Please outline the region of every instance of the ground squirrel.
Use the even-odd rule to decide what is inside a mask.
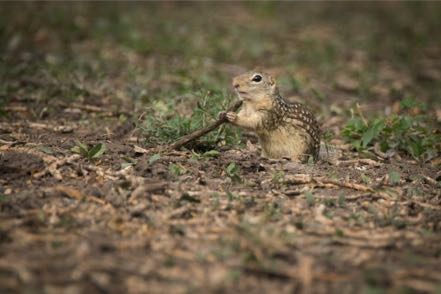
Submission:
[[[270,158],[278,158],[287,157],[297,161],[307,161],[311,156],[314,160],[318,159],[320,147],[320,129],[314,115],[303,105],[296,102],[290,103],[281,98],[275,79],[268,74],[258,71],[253,71],[238,76],[233,79],[233,85],[239,97],[243,102],[242,108],[238,113],[232,112],[223,113],[229,122],[243,128],[254,131],[258,136],[262,149],[262,156]]]

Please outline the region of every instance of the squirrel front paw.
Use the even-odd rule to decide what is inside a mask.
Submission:
[[[218,116],[219,119],[225,119],[229,122],[234,122],[237,118],[237,113],[233,112],[227,112],[223,111],[219,113]]]
[[[235,122],[237,118],[237,113],[233,112],[227,112],[226,115],[227,120],[230,122]]]

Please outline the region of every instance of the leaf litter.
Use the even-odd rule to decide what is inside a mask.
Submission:
[[[319,292],[402,291],[437,292],[441,284],[441,206],[438,132],[417,115],[438,115],[439,105],[431,99],[439,70],[433,63],[414,77],[381,59],[375,52],[349,52],[349,69],[366,73],[365,77],[348,76],[335,60],[340,38],[328,24],[338,20],[310,23],[296,34],[283,25],[291,20],[276,22],[280,30],[265,30],[270,23],[264,15],[280,9],[268,4],[254,10],[243,3],[233,8],[219,7],[220,11],[229,14],[229,22],[213,16],[214,29],[227,30],[229,37],[222,44],[212,40],[202,48],[197,38],[181,38],[188,32],[184,29],[175,32],[178,39],[156,40],[163,51],[176,57],[166,58],[144,43],[141,33],[149,34],[154,24],[132,11],[134,17],[111,22],[106,14],[99,17],[92,36],[82,28],[94,23],[85,13],[91,4],[75,4],[76,18],[60,30],[73,29],[79,41],[73,45],[77,65],[87,61],[94,69],[79,66],[72,71],[78,75],[74,80],[56,65],[70,50],[61,48],[62,41],[53,25],[26,32],[34,38],[11,37],[6,44],[15,50],[25,50],[27,41],[39,42],[47,52],[58,49],[59,55],[47,53],[44,72],[32,71],[39,67],[37,53],[6,54],[5,58],[19,74],[25,68],[24,75],[5,75],[7,88],[0,88],[1,97],[9,97],[0,103],[0,292],[126,292],[130,293],[157,292]],[[227,89],[230,76],[276,49],[263,44],[250,51],[236,52],[241,44],[261,44],[257,35],[245,30],[241,39],[230,25],[243,25],[253,18],[264,36],[275,42],[297,42],[300,35],[304,52],[278,52],[268,66],[285,77],[284,89],[308,97],[320,120],[332,130],[331,144],[338,150],[336,159],[307,164],[261,158],[256,138],[247,133],[239,134],[226,128],[188,149],[172,150],[163,147],[174,139],[176,131],[145,129],[149,120],[168,128],[188,122],[190,118],[176,119],[174,102],[184,96],[185,116],[196,104],[193,97],[218,101],[225,95],[215,87]],[[201,127],[212,120],[211,114],[229,104],[225,103],[209,109],[199,109],[192,122]],[[361,16],[368,23],[383,24],[388,18],[371,18],[390,11],[381,4]],[[334,8],[322,4],[315,7],[299,6],[306,16],[325,11],[334,16]],[[403,97],[413,94],[408,85],[421,89],[422,100],[431,107],[424,108]],[[408,61],[398,45],[382,43],[383,52],[401,52],[400,66]],[[185,64],[188,52],[208,54],[212,59],[194,60],[194,65]],[[381,89],[381,99],[366,99],[370,85]],[[280,69],[280,63],[297,57],[295,77],[289,66]],[[339,77],[335,88],[327,87],[330,69]],[[182,8],[170,18],[171,24],[192,11]],[[210,88],[211,94],[181,96],[183,87],[185,92],[195,93],[201,88]],[[47,5],[42,13],[67,13],[55,5]],[[358,18],[348,18],[357,25],[345,26],[347,33],[361,28]],[[375,36],[352,40],[368,46]],[[227,64],[224,51],[229,52],[238,65]],[[355,110],[352,122],[349,109],[362,100],[361,108]],[[392,111],[397,118],[390,126],[386,111]],[[184,44],[193,50],[181,52],[177,44]],[[110,26],[116,39],[107,38],[106,31]],[[370,72],[369,62],[378,66],[378,72]],[[409,28],[404,38],[411,38],[415,32]],[[93,72],[109,73],[103,77],[93,77]],[[165,33],[174,28],[157,26]],[[178,70],[164,70],[164,63]],[[441,51],[431,50],[430,59]],[[407,137],[405,130],[410,130],[415,137]],[[206,19],[206,10],[202,9],[201,19]],[[138,65],[151,74],[140,73]],[[398,6],[410,14],[408,6]],[[316,39],[308,43],[304,35]],[[21,25],[20,16],[12,20]],[[394,142],[387,139],[395,133]]]

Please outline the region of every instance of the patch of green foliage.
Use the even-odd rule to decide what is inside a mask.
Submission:
[[[6,104],[2,101],[0,101],[0,117],[6,116],[7,113],[6,112],[4,109],[4,104]]]
[[[103,143],[99,143],[93,146],[89,146],[85,144],[78,141],[77,141],[75,146],[71,148],[71,152],[79,154],[89,160],[97,159],[101,157],[104,153],[106,150],[106,145]]]
[[[279,187],[278,188],[282,187],[285,181],[285,173],[282,171],[278,171],[273,174],[271,181],[275,187]]]
[[[2,194],[0,194],[0,204],[1,202],[5,202],[9,199],[8,198],[6,195]]]
[[[153,155],[149,157],[149,164],[152,164],[161,158],[160,154],[153,154]]]
[[[308,205],[310,207],[314,206],[316,201],[315,202],[315,198],[312,192],[311,191],[307,191],[306,193],[305,191],[305,198]]]
[[[218,157],[220,154],[220,152],[216,150],[210,150],[202,154],[203,157]]]
[[[390,172],[389,170],[388,176],[389,184],[391,185],[395,185],[399,184],[401,179],[401,175],[398,171],[392,170]]]
[[[0,118],[1,118],[7,115],[7,111],[5,110],[5,106],[7,105],[9,98],[8,100],[9,95],[8,86],[6,83],[2,83],[0,86]],[[6,66],[2,66],[2,64],[0,64],[0,79],[1,81],[4,77],[4,75],[3,71],[6,71]]]
[[[280,219],[282,214],[280,206],[280,204],[276,202],[271,202],[273,203],[266,204],[264,208],[264,211],[265,219],[269,221],[276,221]]]
[[[219,113],[227,108],[231,100],[231,97],[226,97],[221,91],[211,91],[204,94],[200,92],[196,94],[198,103],[190,115],[184,115],[176,113],[176,103],[172,100],[167,100],[166,103],[162,100],[158,100],[155,108],[145,119],[139,126],[146,138],[146,145],[160,145],[170,143],[196,130],[207,126],[217,119]],[[241,134],[239,129],[227,125],[223,125],[199,139],[199,145],[204,147],[202,149],[208,150],[213,150],[218,144],[232,145],[239,144],[241,139]],[[207,153],[206,156],[217,156],[211,151],[213,153]]]
[[[341,193],[338,197],[337,202],[339,207],[345,207],[346,205],[346,200],[345,195]]]
[[[240,169],[238,165],[233,162],[232,162],[226,167],[225,171],[228,177],[231,178],[232,181],[238,183],[236,182],[241,182],[242,180],[240,176]]]
[[[434,120],[427,115],[414,115],[409,111],[415,107],[424,107],[424,105],[418,103],[412,99],[406,99],[401,102],[401,106],[403,113],[399,115],[383,116],[370,119],[366,119],[360,115],[353,115],[343,129],[342,134],[346,141],[352,144],[357,151],[365,151],[377,144],[382,152],[386,152],[392,150],[400,152],[419,160],[429,160],[437,156],[441,151],[441,136],[439,130],[437,130]]]
[[[182,166],[178,164],[171,163],[169,166],[169,172],[172,176],[177,177],[182,175],[186,173],[186,169]]]

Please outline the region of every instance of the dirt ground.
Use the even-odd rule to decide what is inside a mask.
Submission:
[[[231,57],[220,55],[211,49],[194,53],[201,57],[194,66],[184,65],[192,60],[172,46],[145,52],[136,44],[102,33],[104,37],[87,33],[93,7],[78,5],[71,10],[53,5],[1,5],[0,14],[15,22],[16,28],[3,31],[2,39],[8,38],[8,46],[3,46],[0,97],[3,114],[0,118],[0,293],[297,293],[439,293],[441,289],[441,206],[439,154],[425,163],[399,153],[358,153],[339,135],[349,116],[348,109],[358,102],[366,115],[393,110],[399,97],[419,92],[418,97],[428,105],[427,114],[434,117],[440,114],[439,94],[441,78],[441,47],[430,43],[420,48],[410,48],[412,61],[419,55],[420,67],[400,59],[397,66],[383,54],[389,46],[368,55],[361,49],[347,49],[336,54],[347,56],[341,61],[322,59],[324,52],[318,53],[317,64],[297,62],[294,69],[279,63],[290,48],[265,46],[257,55],[244,57],[228,46],[236,41],[234,32],[221,29],[268,17],[244,4],[219,6],[213,21],[226,41],[219,44]],[[219,144],[211,154],[198,150],[166,150],[167,143],[155,144],[139,127],[143,118],[162,107],[149,97],[185,97],[175,113],[186,114],[196,100],[186,101],[185,94],[200,88],[199,80],[207,80],[228,92],[231,77],[257,63],[284,78],[294,73],[303,84],[300,91],[282,83],[282,89],[288,96],[297,95],[315,111],[324,129],[333,130],[335,135],[331,142],[339,152],[338,159],[310,164],[261,158],[255,136],[243,132],[240,145]],[[382,28],[394,6],[356,10],[360,19],[350,18],[344,27],[336,20],[340,11],[351,14],[347,7],[333,8],[318,3],[314,5],[296,6],[296,15],[307,23],[289,31],[282,31],[290,16],[279,19],[278,34],[263,30],[262,37],[274,36],[273,41],[302,43],[303,34],[323,44],[358,40],[351,30],[360,34],[371,29],[383,34]],[[200,8],[200,19],[209,18],[213,10],[200,3],[189,9],[169,2],[160,7],[157,18],[168,17],[179,23],[182,17]],[[375,91],[375,96],[360,90],[363,77],[353,78],[343,75],[349,68],[374,66],[378,78],[366,87]],[[107,151],[92,160],[71,151],[80,142],[92,146],[104,142]],[[79,28],[66,32],[68,25],[56,28],[61,19],[43,18],[59,8],[78,23]],[[105,3],[98,7],[103,19],[111,19],[116,12]],[[137,19],[140,8],[132,5],[121,10]],[[422,34],[432,34],[422,23],[415,21],[416,30]],[[403,33],[394,44],[415,44]],[[138,99],[127,98],[143,88],[148,92]],[[400,6],[401,16],[411,14],[412,6]],[[132,24],[122,22],[119,26],[129,35]],[[312,87],[326,94],[326,101],[319,100]],[[165,65],[186,71],[184,75],[165,69]],[[29,17],[38,13],[40,17],[34,19],[37,29],[31,27]],[[264,62],[260,59],[273,52],[281,54]],[[421,11],[439,10],[441,6],[435,4]],[[189,86],[184,76],[188,74],[194,82]],[[155,70],[153,77],[143,79],[151,70]],[[260,38],[250,34],[248,43]],[[148,30],[149,26],[141,22],[139,26]],[[14,41],[14,31],[22,32]],[[283,6],[272,13],[283,13]],[[330,20],[322,20],[331,11]],[[403,20],[412,23],[412,15]],[[331,66],[322,70],[321,63]]]

